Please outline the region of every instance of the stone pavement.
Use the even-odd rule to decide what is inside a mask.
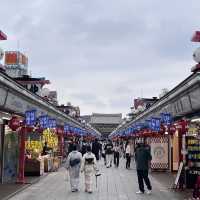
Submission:
[[[98,179],[98,188],[94,187],[94,193],[90,194],[84,192],[83,175],[81,182],[80,191],[76,193],[72,193],[70,190],[69,181],[66,180],[66,171],[63,167],[60,171],[50,174],[39,182],[33,185],[22,192],[11,198],[11,200],[135,200],[133,199],[142,200],[179,200],[189,199],[191,193],[183,192],[175,192],[169,189],[168,189],[170,185],[168,183],[170,179],[168,179],[168,174],[164,175],[165,173],[162,174],[162,178],[156,178],[161,176],[155,173],[151,173],[150,177],[152,182],[153,190],[151,195],[144,194],[140,195],[135,194],[136,190],[138,192],[137,177],[135,169],[127,170],[122,165],[118,169],[114,167],[107,169],[100,163],[100,168],[102,175]],[[160,181],[163,178],[167,180]]]
[[[39,176],[29,177],[25,177],[26,183],[24,184],[18,184],[12,183],[0,184],[0,200],[6,200],[13,196],[14,195],[22,191],[33,184],[37,183],[38,182],[43,178],[49,174],[45,173],[43,176],[37,177]]]

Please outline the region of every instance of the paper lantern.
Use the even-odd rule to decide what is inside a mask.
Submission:
[[[10,128],[14,131],[15,131],[21,126],[21,122],[19,118],[15,116],[14,117],[13,116],[9,122],[9,124],[8,124]]]

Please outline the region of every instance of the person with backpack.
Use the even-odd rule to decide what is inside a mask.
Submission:
[[[85,192],[92,193],[93,189],[93,175],[94,177],[96,170],[97,172],[96,158],[94,154],[92,152],[91,146],[87,146],[87,151],[85,155],[84,153],[83,160],[81,170],[81,172],[84,172],[85,178]]]
[[[77,151],[77,146],[74,144],[72,147],[72,151],[68,156],[67,160],[66,165],[67,170],[69,170],[70,183],[71,187],[71,191],[73,192],[77,192],[79,189],[80,170],[81,169],[82,157],[81,153]]]

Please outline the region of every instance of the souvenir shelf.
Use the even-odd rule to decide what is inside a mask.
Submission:
[[[186,139],[187,151],[187,155],[186,164],[188,169],[186,175],[186,184],[187,188],[194,188],[194,185],[196,181],[198,175],[200,175],[200,139],[194,136],[187,136]]]

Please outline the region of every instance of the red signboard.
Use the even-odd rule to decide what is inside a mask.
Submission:
[[[5,52],[5,64],[8,65],[13,65],[18,64],[17,53],[18,52]]]
[[[28,65],[28,58],[23,54],[17,51],[9,51],[5,52],[5,64],[8,65],[24,65],[24,66]]]
[[[0,30],[0,40],[7,40],[7,36]]]
[[[200,31],[196,31],[192,37],[191,41],[194,42],[200,42]]]

